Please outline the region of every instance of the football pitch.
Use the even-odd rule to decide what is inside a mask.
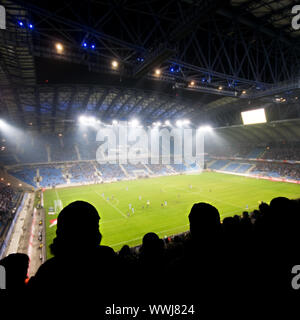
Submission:
[[[49,246],[55,236],[55,222],[60,208],[76,200],[83,200],[95,205],[100,215],[100,230],[103,236],[102,244],[111,246],[117,251],[125,244],[132,246],[139,245],[147,232],[156,232],[161,238],[189,230],[188,215],[193,204],[197,202],[207,202],[217,207],[220,213],[221,219],[241,213],[245,210],[252,210],[258,207],[260,201],[268,202],[273,198],[279,196],[285,196],[289,198],[300,198],[300,186],[296,184],[270,181],[212,172],[205,172],[201,174],[168,176],[103,184],[90,185],[75,187],[53,189],[44,191],[44,206],[46,210],[46,235],[47,257],[50,258]],[[49,208],[57,208],[55,214],[49,214]],[[77,236],[80,237],[80,229]],[[84,219],[84,212],[81,218]]]

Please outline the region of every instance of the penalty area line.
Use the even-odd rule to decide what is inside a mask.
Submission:
[[[128,217],[118,208],[112,204],[100,194],[96,191],[95,192],[96,194],[100,196],[102,196],[100,197],[104,200],[112,207],[117,211],[125,218],[127,219]]]

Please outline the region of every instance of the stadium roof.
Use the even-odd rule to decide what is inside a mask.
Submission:
[[[300,139],[300,119],[294,119],[296,120],[276,121],[265,124],[258,124],[246,126],[239,125],[239,126],[222,127],[217,129],[216,132],[221,134],[221,136],[234,143],[238,143],[263,144],[273,142],[298,142]]]
[[[138,115],[145,123],[189,117],[195,124],[211,123],[214,127],[241,124],[240,111],[260,107],[266,107],[268,121],[300,118],[298,69],[300,52],[299,30],[294,30],[291,25],[291,9],[298,1],[256,1],[252,0],[214,1],[193,1],[189,0],[165,1],[98,1],[79,2],[2,0],[6,9],[7,30],[0,30],[0,114],[7,120],[39,132],[56,132],[70,127],[80,113],[85,112],[96,116],[105,122],[115,118],[126,120],[133,114]],[[112,68],[112,59],[118,61],[118,68]],[[63,50],[58,53],[56,43],[61,43]],[[153,71],[157,68],[161,69],[159,76]]]

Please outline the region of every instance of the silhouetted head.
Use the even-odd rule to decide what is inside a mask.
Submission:
[[[277,197],[273,199],[272,199],[270,203],[270,209],[272,210],[273,214],[278,214],[287,212],[291,207],[291,202],[288,198],[284,197]]]
[[[63,251],[63,253],[77,251],[81,248],[86,251],[91,250],[99,246],[101,239],[101,235],[99,231],[99,223],[100,217],[95,207],[87,202],[83,201],[75,201],[64,208],[60,213],[57,220],[57,224],[56,237],[50,247],[53,254],[56,255]]]
[[[156,233],[150,232],[146,234],[145,234],[143,238],[141,250],[142,254],[151,255],[155,254],[153,255],[159,254],[161,253],[164,247],[164,243],[163,242]]]
[[[25,281],[27,277],[27,272],[29,264],[29,258],[26,254],[18,253],[14,253],[16,254],[11,254],[6,257],[0,261],[0,265],[1,265],[5,268],[6,274],[6,288],[15,290],[17,289],[21,289],[25,287]]]
[[[203,235],[207,235],[213,233],[219,232],[220,228],[220,216],[218,210],[213,206],[207,203],[202,202],[194,204],[191,210],[189,215],[190,229],[191,234],[193,238],[201,237]]]
[[[131,255],[131,251],[129,246],[128,245],[124,245],[119,252],[119,257],[123,258],[124,257],[129,256]]]
[[[297,205],[297,202],[284,197],[278,197],[271,200],[270,205],[270,220],[269,222],[272,226],[274,230],[281,230],[282,232],[286,231],[286,236],[290,236],[298,234],[299,227],[300,223],[300,214],[299,209]],[[281,233],[281,234],[283,238],[283,233]]]

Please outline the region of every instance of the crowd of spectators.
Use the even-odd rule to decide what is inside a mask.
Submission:
[[[86,202],[78,201],[72,203],[62,210],[57,221],[56,237],[50,247],[54,257],[45,262],[24,288],[39,294],[55,293],[56,303],[67,301],[62,298],[68,295],[69,302],[74,303],[73,297],[88,298],[97,297],[97,308],[102,304],[113,303],[131,304],[172,301],[174,303],[197,303],[202,309],[210,298],[216,307],[228,296],[236,304],[240,304],[239,298],[248,305],[255,300],[254,307],[261,302],[265,306],[271,295],[286,295],[294,293],[291,283],[293,276],[291,270],[295,264],[299,264],[298,231],[300,224],[300,200],[290,200],[281,196],[272,200],[269,205],[261,202],[258,209],[250,213],[244,211],[241,216],[226,217],[222,222],[218,209],[207,203],[195,203],[188,216],[190,225],[189,232],[173,237],[162,239],[153,232],[145,233],[140,248],[131,248],[125,244],[117,254],[111,247],[99,245],[102,237],[99,231],[99,217],[95,208]],[[20,271],[11,266],[10,276]],[[13,289],[14,283],[7,281],[8,289]],[[82,232],[78,236],[78,228]],[[23,269],[23,283],[25,273]]]
[[[12,209],[11,205],[12,206],[14,202],[13,199],[15,197],[16,193],[13,188],[4,184],[0,183],[0,211],[2,211],[6,212]]]
[[[233,145],[227,144],[223,144],[221,145],[209,145],[205,146],[205,152],[207,152],[210,156],[219,157],[228,157],[228,158],[232,157],[236,157],[247,158],[247,156],[250,152],[251,150],[256,148],[256,146],[255,145],[239,144]]]
[[[46,165],[48,166],[43,166],[39,167],[39,176],[37,179],[42,187],[49,187],[66,183],[66,181],[63,176],[62,173],[61,169],[54,165]]]
[[[2,183],[0,183],[0,249],[2,245],[2,239],[3,233],[7,226],[13,218],[15,213],[15,208],[19,193],[14,190],[13,188]]]
[[[98,178],[93,163],[86,162],[82,162],[80,163],[76,163],[69,167],[67,171],[71,180],[71,182],[92,182],[97,181]]]
[[[266,175],[277,175],[281,177],[293,179],[300,180],[300,165],[296,164],[281,163],[263,162],[258,162],[252,170],[252,172],[256,173],[260,173]]]
[[[164,164],[147,164],[148,168],[155,174],[160,175],[169,174],[167,173],[172,173],[172,170],[168,169],[166,165]]]
[[[118,180],[122,179],[126,177],[119,164],[102,164],[96,163],[97,170],[101,173],[101,176],[104,181],[109,181],[117,179]]]
[[[292,144],[292,143],[288,144],[284,143],[286,144],[279,144],[268,146],[265,148],[265,152],[262,156],[263,159],[282,160],[296,160],[300,161],[300,144],[296,143]]]

